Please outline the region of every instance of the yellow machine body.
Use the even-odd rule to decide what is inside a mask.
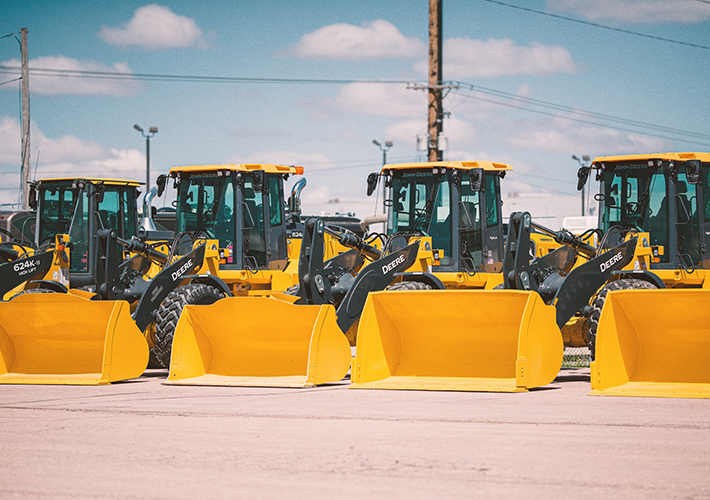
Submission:
[[[468,391],[520,392],[552,382],[561,368],[563,352],[562,337],[555,321],[555,308],[545,304],[536,292],[501,290],[423,290],[377,292],[369,295],[359,323],[355,363],[352,373],[353,388]]]
[[[101,385],[137,377],[143,373],[148,363],[148,344],[130,316],[129,305],[126,301],[90,301],[72,294],[52,293],[34,293],[19,295],[9,302],[0,304],[0,384],[48,384]]]
[[[349,343],[336,324],[335,309],[330,305],[314,306],[293,304],[274,298],[224,298],[211,305],[185,306],[175,331],[169,375],[166,384],[186,385],[254,386],[267,387],[308,387],[341,380],[346,375],[350,365],[351,356]]]
[[[702,305],[707,303],[710,298],[710,290],[669,290],[631,290],[609,291],[600,319],[596,342],[596,360],[591,363],[591,386],[593,395],[634,396],[687,398],[710,398],[710,310]]]

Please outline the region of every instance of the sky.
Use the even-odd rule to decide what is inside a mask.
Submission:
[[[0,1],[0,84],[0,206],[4,210],[19,202],[21,154],[20,61],[19,29],[29,29],[31,124],[30,155],[33,179],[85,175],[145,180],[146,142],[134,126],[159,128],[150,143],[151,179],[175,166],[227,163],[270,163],[303,165],[308,184],[303,192],[304,204],[313,212],[352,211],[362,218],[377,208],[366,197],[366,175],[381,168],[384,154],[372,141],[393,141],[387,162],[424,161],[426,154],[417,150],[417,138],[427,131],[427,95],[410,84],[427,82],[428,2],[424,0],[262,0],[141,2],[5,0]],[[554,210],[579,216],[575,156],[710,150],[710,99],[706,88],[710,77],[710,1],[696,0],[443,0],[443,79],[455,85],[444,99],[446,160],[489,160],[508,163],[515,169],[503,181],[504,196],[516,201],[544,197]],[[121,73],[90,78],[65,71]],[[166,80],[165,75],[212,78]],[[40,70],[64,70],[51,75]]]

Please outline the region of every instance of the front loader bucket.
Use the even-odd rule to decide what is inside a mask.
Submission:
[[[337,325],[334,306],[297,305],[273,298],[243,297],[221,299],[212,305],[186,305],[177,325],[173,341],[170,371],[166,384],[277,387],[307,387],[341,380],[348,373],[351,357],[349,342]]]
[[[591,365],[591,395],[602,395],[692,398],[710,398],[710,310],[706,305],[710,300],[710,290],[667,290],[630,290],[610,291],[605,301],[597,331],[596,344],[596,359]]]
[[[406,291],[380,291],[369,295],[358,327],[355,366],[353,370],[353,388],[512,392],[520,392],[552,382],[560,370],[563,354],[563,345],[560,331],[556,324],[554,307],[546,305],[536,292],[501,290],[452,290]]]
[[[9,302],[0,303],[0,384],[50,384],[99,385],[139,377],[146,368],[148,361],[148,346],[146,340],[131,318],[128,302],[122,301],[92,301],[69,294],[54,293],[21,294]]]

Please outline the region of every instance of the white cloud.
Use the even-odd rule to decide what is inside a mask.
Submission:
[[[547,0],[547,6],[549,11],[571,13],[590,21],[613,20],[631,23],[683,23],[692,24],[704,22],[710,19],[710,9],[708,5],[696,0]]]
[[[339,112],[358,113],[401,118],[407,118],[420,116],[426,112],[426,101],[418,91],[407,89],[405,85],[399,84],[382,84],[355,83],[342,86],[334,99],[324,100],[324,105],[328,108],[332,108]]]
[[[511,39],[489,39],[485,41],[462,38],[453,38],[444,40],[444,61],[443,74],[446,79],[480,77],[493,77],[522,74],[533,75],[544,75],[558,73],[572,73],[578,71],[569,52],[562,46],[548,46],[533,42],[529,47],[519,46]],[[427,74],[428,62],[423,60],[415,64],[415,70],[423,74]]]
[[[95,142],[84,141],[72,135],[66,135],[56,138],[47,137],[32,121],[30,134],[32,177],[39,179],[48,177],[71,176],[92,176],[121,178],[143,180],[145,176],[145,155],[138,150],[130,149],[107,148]],[[19,185],[20,146],[20,124],[17,119],[5,116],[0,119],[0,164],[9,167],[3,170],[16,172],[16,180],[10,178],[14,175],[3,175],[2,179],[4,186]],[[16,202],[13,190],[3,189],[0,192],[0,203]],[[34,166],[38,160],[38,167]]]
[[[155,4],[150,4],[136,10],[132,19],[118,27],[111,27],[103,26],[97,35],[108,44],[119,46],[138,46],[147,50],[153,50],[196,46],[202,48],[207,46],[201,30],[193,19],[173,13],[168,7]]]
[[[641,151],[656,151],[672,149],[672,144],[666,140],[637,133],[627,132],[575,123],[561,118],[555,118],[531,122],[519,122],[508,132],[507,141],[512,145],[519,148],[540,151],[550,153],[571,154],[570,152],[582,151],[603,154],[614,154],[637,153]]]
[[[355,60],[395,58],[410,58],[419,57],[426,53],[427,47],[422,41],[415,37],[406,37],[392,24],[383,20],[376,20],[361,26],[356,26],[343,23],[326,26],[303,36],[300,41],[283,53],[297,57],[315,59],[332,59]]]
[[[131,96],[139,92],[142,86],[138,81],[131,79],[132,71],[125,63],[116,63],[111,66],[92,61],[82,61],[62,56],[48,56],[31,59],[28,64],[30,71],[30,89],[33,94],[54,95],[98,95]],[[32,71],[36,69],[47,69],[67,71],[124,73],[127,79],[90,78],[84,75],[74,76],[63,74],[55,76]],[[18,68],[18,75],[21,62],[16,59],[0,62],[0,65]]]

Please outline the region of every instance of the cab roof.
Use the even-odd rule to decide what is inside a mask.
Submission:
[[[170,173],[171,177],[175,173],[179,173],[208,172],[225,170],[245,172],[257,171],[261,170],[267,173],[275,173],[299,175],[303,174],[303,167],[299,166],[288,166],[272,164],[218,164],[214,165],[180,166],[171,168]]]
[[[72,182],[75,181],[82,181],[95,184],[102,183],[108,185],[116,185],[137,187],[145,183],[133,180],[109,178],[91,177],[63,177],[61,178],[56,178],[40,179],[39,183],[46,183],[66,181]]]
[[[696,152],[680,152],[678,153],[661,153],[639,154],[628,155],[608,156],[601,156],[594,159],[593,164],[608,162],[643,161],[654,160],[665,160],[684,161],[694,159],[700,160],[702,162],[710,162],[710,153]]]
[[[444,168],[466,170],[481,168],[487,171],[508,171],[513,170],[510,165],[502,163],[486,161],[438,161],[436,162],[419,162],[411,163],[389,164],[385,165],[382,170],[398,170],[413,169]]]

